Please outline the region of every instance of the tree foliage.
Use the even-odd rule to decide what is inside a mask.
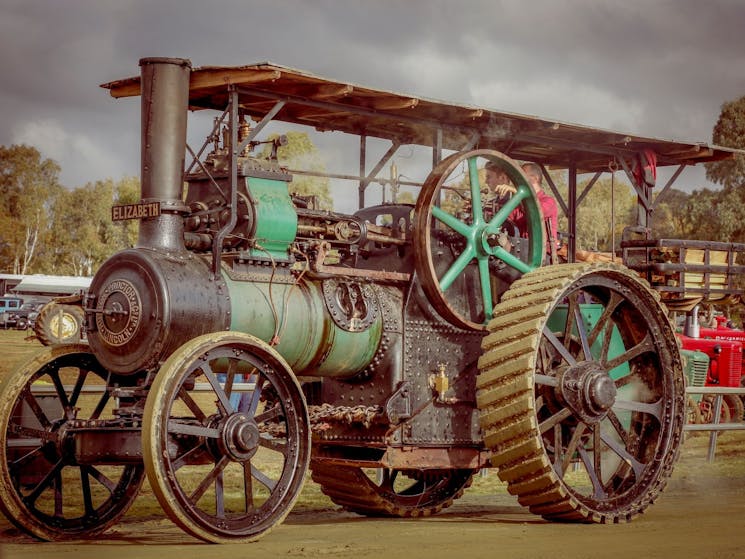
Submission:
[[[576,247],[581,250],[600,251],[611,251],[614,239],[616,249],[618,248],[624,228],[637,224],[634,212],[636,205],[636,196],[628,182],[614,178],[603,178],[596,181],[581,201],[577,209],[576,226]],[[564,201],[568,200],[568,187],[563,177],[551,175]],[[559,231],[568,231],[568,219],[559,211]],[[589,181],[579,181],[577,187],[578,196],[584,192]]]
[[[290,168],[321,173],[325,172],[325,164],[316,147],[305,132],[289,132],[285,135],[287,139],[287,144],[277,149],[277,156],[282,166]],[[306,196],[314,195],[318,197],[320,209],[333,210],[333,199],[330,195],[329,178],[295,174],[289,188],[291,193]],[[262,154],[265,158],[269,155],[268,150],[272,148],[267,146]],[[277,138],[276,134],[268,138],[273,140]]]
[[[714,143],[726,147],[741,149],[745,149],[745,96],[736,100],[724,103],[719,117],[713,130],[712,137]],[[745,186],[745,156],[739,154],[731,159],[706,164],[706,175],[709,180],[722,185],[727,189]]]
[[[133,245],[136,240],[138,222],[134,220],[115,223],[111,221],[111,205],[135,203],[139,200],[139,179],[128,177],[115,182],[111,179],[94,182],[65,193],[57,199],[52,227],[54,242],[48,259],[55,274],[92,275],[105,260],[116,251]]]
[[[2,268],[12,273],[21,274],[29,273],[39,266],[39,252],[49,239],[49,226],[52,218],[55,201],[63,192],[58,179],[60,169],[57,163],[49,159],[43,159],[36,148],[25,145],[14,145],[9,147],[0,146],[0,261]]]

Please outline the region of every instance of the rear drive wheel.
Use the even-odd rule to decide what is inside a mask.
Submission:
[[[479,363],[477,399],[486,446],[494,452],[493,462],[511,493],[534,513],[553,520],[608,523],[627,521],[642,512],[664,488],[678,454],[686,415],[686,403],[682,365],[674,332],[657,294],[624,267],[613,265],[566,264],[538,269],[515,282],[495,310]]]
[[[321,486],[322,490],[332,501],[350,511],[360,514],[370,516],[415,517],[432,515],[451,505],[471,484],[474,471],[462,469],[434,470],[405,470],[384,468],[372,469],[315,464],[311,466],[313,480]]]

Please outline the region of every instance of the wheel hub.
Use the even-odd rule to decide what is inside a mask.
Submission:
[[[245,461],[250,459],[258,450],[260,438],[260,432],[256,423],[253,419],[242,413],[238,413],[229,416],[223,425],[221,439],[223,452],[236,461]]]
[[[581,362],[569,368],[563,373],[558,389],[562,398],[576,415],[584,421],[590,423],[595,423],[603,419],[615,403],[617,391],[614,381],[605,369],[596,362]]]

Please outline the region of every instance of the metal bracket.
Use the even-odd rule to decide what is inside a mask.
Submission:
[[[402,381],[397,390],[386,402],[385,409],[387,415],[392,424],[397,424],[411,417],[410,384],[408,381]]]

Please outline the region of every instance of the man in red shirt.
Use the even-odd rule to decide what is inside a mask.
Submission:
[[[549,248],[548,252],[552,253],[551,248],[555,249],[557,241],[558,219],[558,208],[555,199],[543,190],[543,176],[541,167],[535,163],[527,162],[522,165],[522,169],[534,190],[544,218],[547,223]],[[497,196],[502,197],[513,194],[516,190],[502,170],[495,164],[490,162],[485,165],[486,173],[486,182],[490,191],[494,192]],[[511,213],[510,218],[524,234],[528,229],[524,212],[519,206]]]

